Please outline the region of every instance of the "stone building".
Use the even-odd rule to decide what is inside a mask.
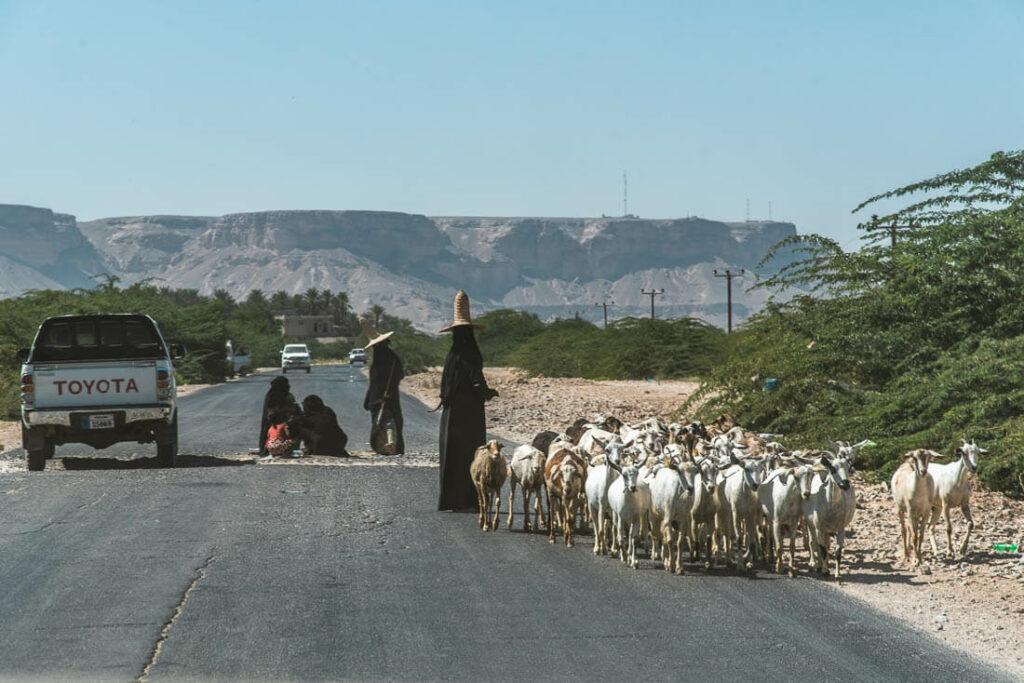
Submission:
[[[278,316],[274,318],[280,323],[282,336],[289,338],[320,338],[337,336],[336,329],[332,316],[301,315],[288,314]]]

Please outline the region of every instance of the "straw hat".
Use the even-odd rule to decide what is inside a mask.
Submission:
[[[470,312],[470,301],[466,292],[460,289],[456,293],[454,301],[454,318],[452,324],[440,330],[440,332],[447,332],[459,327],[469,326],[474,328],[479,327],[472,322]]]
[[[366,317],[360,316],[358,321],[363,333],[369,340],[365,348],[369,348],[390,338],[395,332],[379,333]]]

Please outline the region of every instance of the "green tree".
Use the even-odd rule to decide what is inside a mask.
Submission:
[[[1024,305],[1018,295],[1024,285],[1024,152],[998,153],[977,166],[940,175],[869,198],[854,211],[913,197],[911,202],[887,214],[872,216],[861,225],[862,247],[849,253],[819,234],[789,238],[775,248],[796,249],[803,257],[758,285],[779,292],[796,286],[824,296],[799,296],[785,304],[773,304],[749,321],[737,336],[728,361],[719,367],[691,405],[704,400],[706,414],[727,410],[752,428],[787,434],[794,445],[822,446],[828,438],[872,438],[880,444],[867,461],[888,474],[903,451],[916,446],[943,450],[962,437],[984,439],[993,454],[984,460],[979,473],[991,485],[1010,491],[1024,464],[1024,396],[1004,379],[1024,365]],[[778,390],[765,393],[759,380],[769,376],[779,379]]]

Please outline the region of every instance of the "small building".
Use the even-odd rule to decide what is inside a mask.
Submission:
[[[287,314],[274,317],[280,324],[282,336],[289,338],[312,338],[336,336],[336,328],[332,316],[301,315]]]

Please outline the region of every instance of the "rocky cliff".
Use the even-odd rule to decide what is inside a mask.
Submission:
[[[0,205],[0,295],[11,296],[33,289],[89,287],[95,284],[94,275],[105,271],[104,258],[78,229],[74,216],[56,213],[49,209],[18,205]]]
[[[720,324],[724,322],[725,284],[712,278],[712,268],[726,266],[755,269],[769,247],[797,231],[788,223],[725,223],[696,218],[678,219],[433,217],[382,211],[276,211],[234,214],[217,217],[155,216],[109,218],[77,224],[72,217],[37,208],[0,206],[0,230],[6,257],[24,265],[8,279],[43,286],[82,286],[93,272],[110,272],[129,282],[158,277],[167,286],[195,288],[207,293],[219,287],[243,297],[250,289],[300,291],[313,287],[347,292],[358,310],[376,303],[433,331],[450,315],[450,298],[457,287],[465,287],[473,297],[476,311],[505,305],[535,311],[545,317],[580,315],[596,320],[600,312],[593,304],[607,297],[615,300],[614,316],[643,314],[649,301],[639,293],[641,288],[666,288],[656,304],[662,315],[696,315]],[[763,305],[764,295],[746,292],[742,283],[734,290],[738,320]],[[0,282],[0,291],[8,295],[22,290],[12,282]],[[790,259],[786,255],[768,268],[776,268]],[[41,241],[32,236],[37,232],[48,236]]]

